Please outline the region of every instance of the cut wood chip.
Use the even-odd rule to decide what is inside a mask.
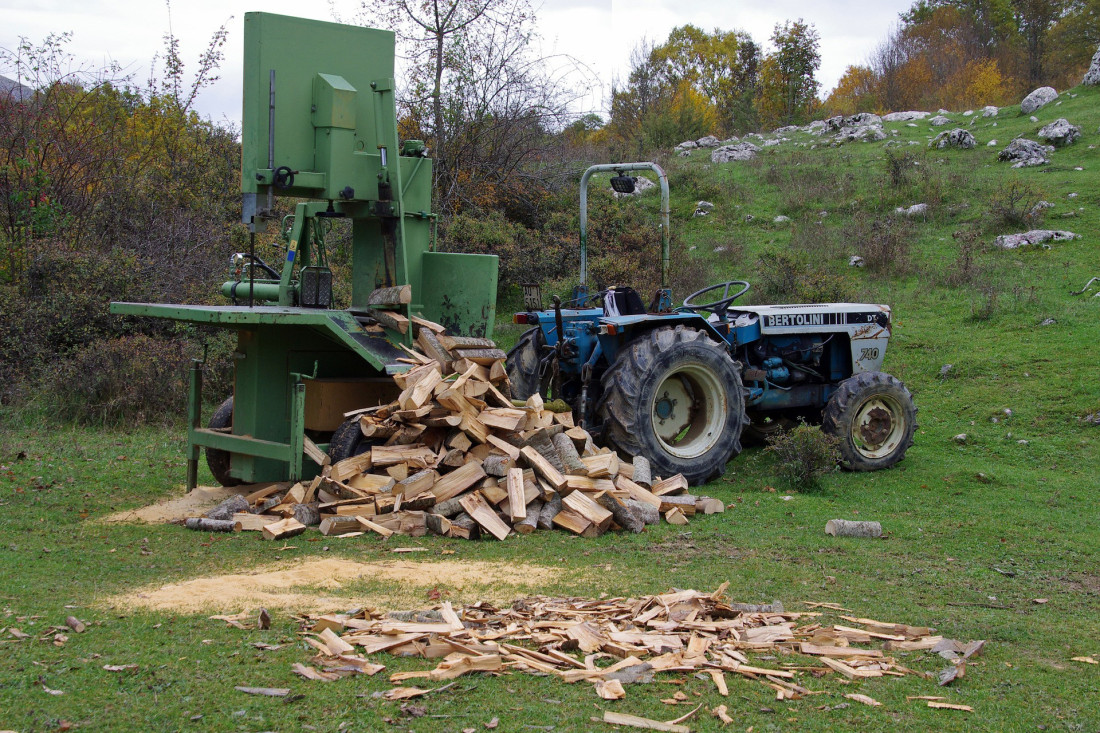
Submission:
[[[625,690],[621,682],[617,679],[607,680],[596,680],[595,689],[598,696],[603,699],[610,700],[617,700],[625,698],[626,694]]]
[[[284,697],[290,694],[290,688],[245,687],[247,686],[235,686],[234,689],[243,693],[253,695],[273,697]]]
[[[604,711],[602,721],[609,724],[676,733],[691,733],[691,729],[686,726],[658,721],[633,715]]]
[[[882,703],[866,695],[855,693],[844,694],[845,698],[873,707],[881,706]]]
[[[1100,663],[1098,660],[1091,656],[1079,656],[1075,657],[1071,657],[1071,661],[1073,661],[1096,665]]]
[[[946,703],[947,702],[928,701],[926,705],[930,708],[956,710],[968,712],[973,712],[973,708],[967,705]]]

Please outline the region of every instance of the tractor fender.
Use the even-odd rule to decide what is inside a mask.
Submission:
[[[725,337],[714,325],[698,314],[692,313],[674,313],[665,315],[654,315],[650,314],[622,316],[604,316],[600,318],[599,340],[602,352],[608,363],[613,364],[617,358],[619,349],[647,333],[657,328],[683,325],[703,332],[711,339],[727,348],[729,343]]]

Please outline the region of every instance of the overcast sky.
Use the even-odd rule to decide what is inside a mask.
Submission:
[[[849,64],[863,63],[874,46],[884,38],[913,0],[555,0],[545,0],[537,13],[543,54],[569,54],[598,72],[603,88],[592,88],[586,103],[598,112],[606,102],[612,77],[626,77],[630,50],[644,38],[661,42],[675,26],[691,23],[705,29],[746,30],[758,42],[766,44],[775,24],[800,18],[815,25],[821,37],[822,65],[819,74],[824,95],[834,86]],[[21,36],[38,43],[50,32],[73,32],[69,50],[80,60],[99,67],[113,59],[143,81],[147,78],[150,61],[163,47],[162,37],[169,30],[169,12],[160,0],[0,0],[0,47],[14,50]],[[242,23],[246,11],[259,10],[322,20],[333,20],[333,10],[345,17],[353,15],[360,3],[349,0],[177,0],[172,7],[171,28],[180,41],[182,56],[190,71],[215,30],[225,22],[229,32],[220,81],[203,93],[197,104],[199,112],[216,120],[240,121],[241,100]]]

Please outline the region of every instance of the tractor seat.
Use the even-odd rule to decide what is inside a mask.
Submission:
[[[647,312],[641,298],[634,289],[626,286],[609,288],[603,300],[604,315],[612,317],[616,316],[645,315]]]

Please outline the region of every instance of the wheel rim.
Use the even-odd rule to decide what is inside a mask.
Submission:
[[[886,457],[899,447],[907,430],[907,419],[901,403],[890,395],[872,395],[860,404],[855,413],[852,435],[854,447],[865,458],[876,459]]]
[[[664,449],[678,458],[693,458],[703,455],[720,440],[728,411],[725,389],[714,373],[701,365],[686,364],[667,374],[659,384],[649,407],[655,434]]]

